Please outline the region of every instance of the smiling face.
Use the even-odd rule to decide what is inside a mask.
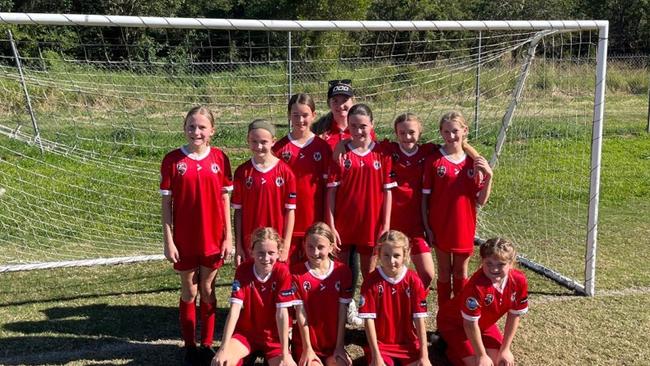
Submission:
[[[407,120],[399,123],[395,126],[395,132],[399,143],[402,148],[410,152],[416,145],[420,137],[421,133],[421,126],[419,122],[415,120]]]
[[[380,261],[383,272],[387,275],[391,277],[396,277],[400,274],[403,267],[406,261],[405,255],[405,251],[403,246],[398,246],[393,243],[386,242],[381,245],[380,254]]]
[[[301,135],[307,133],[316,116],[315,112],[311,110],[310,106],[305,104],[295,103],[291,106],[290,115],[290,119],[291,123],[292,133],[297,133]]]
[[[195,113],[187,118],[184,124],[184,131],[188,144],[188,149],[193,152],[198,151],[208,146],[211,138],[215,131],[210,119],[206,116],[198,113]]]
[[[267,130],[262,128],[257,128],[248,132],[247,140],[254,159],[258,162],[262,161],[272,154],[272,150],[271,149],[274,143],[274,138],[272,134]]]
[[[354,114],[349,116],[348,125],[352,140],[357,143],[370,143],[373,124],[369,116],[358,114]]]
[[[491,255],[481,260],[482,268],[485,275],[495,284],[501,284],[503,280],[507,277],[509,272],[512,267],[512,262],[504,259],[496,255]]]
[[[349,110],[354,104],[354,98],[343,95],[337,95],[332,97],[328,100],[328,104],[333,117],[336,122],[338,126],[344,126],[348,123],[347,119]]]
[[[462,125],[460,122],[453,120],[449,120],[442,123],[440,128],[440,132],[444,142],[446,148],[462,146],[463,141],[467,135],[468,131],[467,127]]]
[[[253,245],[252,253],[254,260],[254,264],[256,272],[260,275],[265,275],[271,272],[279,256],[279,251],[278,244],[275,240],[265,239]]]
[[[329,264],[330,256],[333,250],[333,245],[326,237],[316,234],[312,234],[305,237],[304,250],[310,265],[313,268],[320,268],[324,264]]]

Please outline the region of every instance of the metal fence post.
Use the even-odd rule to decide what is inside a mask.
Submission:
[[[647,123],[646,132],[650,133],[650,78],[649,76],[648,83],[648,104]],[[646,67],[649,71],[650,69],[650,56],[647,57]]]
[[[479,123],[480,101],[480,85],[481,63],[482,39],[482,33],[483,32],[479,31],[478,38],[478,52],[476,73],[475,84],[475,100],[474,123],[474,138],[478,138],[479,128]]]
[[[290,30],[288,33],[288,54],[287,58],[288,62],[287,71],[288,93],[287,97],[287,101],[290,99],[293,94],[292,89],[292,34]],[[288,123],[288,128],[290,132],[291,129],[291,124],[289,120]]]
[[[28,111],[30,115],[31,120],[34,131],[34,140],[39,146],[42,155],[44,151],[43,147],[37,122],[32,108],[31,99],[27,89],[22,67],[17,47],[13,38],[11,30],[7,31],[11,45],[17,68],[19,72],[20,81],[22,86],[26,101]]]

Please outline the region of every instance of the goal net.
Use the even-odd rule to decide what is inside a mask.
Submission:
[[[161,259],[162,244],[158,187],[160,162],[165,153],[183,144],[182,117],[193,105],[206,105],[214,111],[218,122],[214,144],[225,149],[235,167],[247,158],[244,126],[254,118],[266,118],[280,126],[287,126],[286,101],[292,93],[307,92],[316,99],[319,116],[327,113],[326,94],[328,80],[351,79],[359,101],[367,103],[374,109],[378,138],[393,138],[392,121],[400,113],[411,112],[420,116],[426,126],[422,141],[439,141],[438,120],[445,111],[460,109],[469,123],[471,143],[495,165],[495,181],[490,201],[479,214],[478,237],[502,236],[515,241],[523,263],[581,293],[593,294],[593,289],[607,22],[590,21],[440,22],[275,21],[91,16],[0,13],[0,271]]]

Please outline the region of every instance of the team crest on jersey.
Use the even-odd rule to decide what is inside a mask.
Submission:
[[[379,170],[381,167],[381,163],[378,161],[374,161],[373,164],[373,166],[375,170]]]
[[[290,162],[289,161],[291,158],[291,152],[289,151],[283,151],[281,155],[282,159],[286,162]]]
[[[405,290],[405,292],[406,296],[410,298],[411,292],[410,286],[409,288],[408,286]]]
[[[474,170],[475,169],[472,168],[468,169],[467,174],[467,175],[469,178],[473,178],[474,176]]]
[[[252,187],[253,183],[253,178],[250,176],[248,176],[245,181],[245,183],[246,187],[250,189]]]
[[[349,159],[345,159],[344,162],[344,167],[347,171],[348,170],[351,168],[352,164],[351,160]]]
[[[281,187],[285,182],[283,178],[282,177],[278,177],[275,179],[275,183],[277,187]]]
[[[177,171],[182,175],[183,175],[186,173],[187,169],[187,164],[184,162],[178,162],[176,166]]]
[[[338,293],[340,290],[340,281],[336,281],[335,284],[335,288]]]
[[[305,291],[309,291],[311,288],[311,283],[308,281],[304,281],[302,285],[302,286]]]
[[[213,173],[217,174],[221,171],[219,165],[216,163],[212,163],[211,165],[211,169]]]
[[[378,293],[381,297],[382,294],[383,296],[384,288],[382,284],[379,284],[378,287]]]
[[[437,174],[439,177],[443,177],[446,173],[446,167],[444,166],[439,166],[437,169]]]
[[[479,305],[478,301],[473,297],[468,297],[465,304],[467,308],[471,311],[478,309]]]
[[[394,162],[398,162],[399,160],[399,154],[396,152],[395,152],[392,154],[392,158]]]
[[[317,162],[321,160],[322,158],[322,156],[320,152],[315,152],[313,155],[313,160]]]
[[[241,285],[239,281],[238,280],[234,280],[232,284],[232,292],[236,292],[240,290],[241,289]]]
[[[484,300],[485,306],[488,306],[493,302],[494,298],[492,294],[487,294]]]
[[[275,291],[277,286],[276,287],[276,283],[275,281],[273,282],[271,287],[272,291]]]

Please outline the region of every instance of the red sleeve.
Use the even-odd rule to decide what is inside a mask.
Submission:
[[[384,182],[383,187],[385,189],[391,189],[397,186],[397,184],[394,179],[394,175],[392,169],[392,159],[388,149],[381,149],[381,162],[383,169],[382,173]]]
[[[242,195],[243,191],[243,177],[242,173],[243,169],[238,168],[235,172],[233,183],[233,193],[231,199],[231,204],[232,208],[237,209],[242,209],[242,203],[243,199]]]
[[[277,307],[289,307],[293,305],[295,298],[294,292],[292,284],[292,277],[286,265],[278,262],[275,269],[277,277],[276,278],[277,283],[276,304]]]
[[[328,171],[327,188],[337,187],[340,183],[342,172],[342,166],[336,161],[330,158],[330,161]]]
[[[240,265],[236,270],[234,279],[232,285],[230,303],[237,303],[243,305],[245,299],[245,287],[241,285],[243,273],[246,269],[250,269],[250,265]]]
[[[412,310],[413,318],[419,318],[428,317],[427,306],[427,299],[426,301],[427,294],[422,282],[418,276],[414,274],[411,288],[412,294],[411,292]]]
[[[294,304],[303,304],[303,297],[302,288],[300,285],[300,276],[297,274],[292,274],[291,277],[292,284],[291,284],[293,292],[294,292]],[[293,271],[293,266],[292,269]]]
[[[431,194],[433,187],[433,165],[435,160],[430,156],[426,158],[424,165],[423,174],[422,193],[427,194]]]
[[[352,284],[352,274],[350,268],[346,265],[341,265],[340,270],[341,274],[340,279],[339,298],[339,302],[344,303],[350,303],[352,299],[353,292],[354,290]]]
[[[361,288],[361,293],[359,299],[358,309],[360,318],[374,319],[377,317],[376,310],[376,306],[374,286],[365,281],[364,282]]]
[[[228,156],[224,153],[222,151],[223,157],[224,172],[222,185],[225,192],[229,192],[233,190],[233,179],[232,175],[231,166]]]
[[[173,165],[169,153],[163,160],[161,164],[160,171],[160,184],[159,188],[162,195],[171,195],[171,179],[173,171]]]
[[[517,292],[515,300],[512,304],[512,309],[511,307],[510,313],[521,315],[526,313],[528,310],[528,289],[527,280],[525,276],[522,272],[514,272],[517,274],[516,279],[517,288]]]
[[[296,209],[297,193],[296,181],[295,176],[288,165],[285,164],[285,174],[286,180],[284,188],[285,190],[284,194],[285,200],[284,207],[287,209]]]
[[[481,307],[479,302],[482,297],[477,287],[470,282],[464,288],[460,295],[460,302],[461,314],[464,319],[474,321],[478,321],[481,315]]]

